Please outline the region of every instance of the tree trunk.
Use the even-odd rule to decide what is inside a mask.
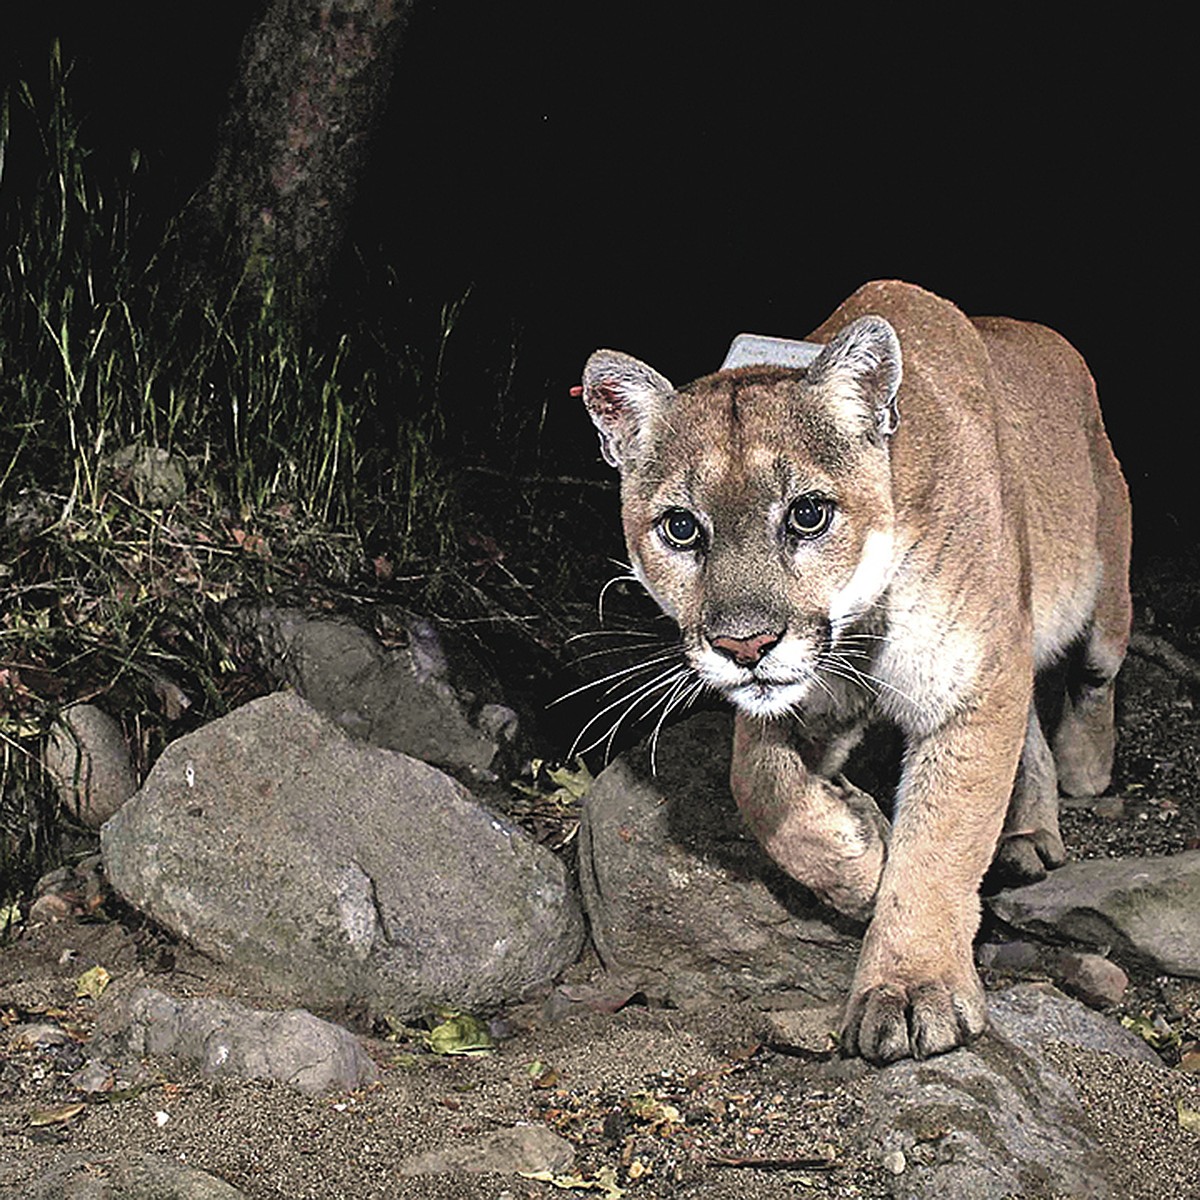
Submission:
[[[239,73],[220,138],[214,172],[193,213],[197,243],[210,271],[217,262],[226,262],[235,279],[242,277],[247,299],[255,299],[268,284],[302,316],[312,316],[320,304],[342,240],[372,130],[384,107],[396,57],[414,0],[269,0],[258,23],[245,36]]]

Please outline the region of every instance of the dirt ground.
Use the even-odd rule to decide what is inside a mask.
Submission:
[[[416,1200],[518,1200],[578,1195],[643,1198],[887,1197],[892,1177],[853,1136],[870,1067],[784,1052],[763,1043],[762,1019],[750,1005],[692,1014],[631,1004],[612,1014],[582,1005],[535,1005],[503,1015],[498,1048],[486,1057],[434,1056],[413,1036],[369,1041],[381,1081],[358,1093],[311,1099],[280,1085],[209,1078],[172,1060],[151,1060],[114,1090],[82,1101],[67,1079],[81,1064],[94,1021],[94,1001],[75,997],[75,980],[98,963],[117,981],[144,974],[146,983],[177,995],[217,994],[268,1006],[186,947],[173,944],[108,904],[91,917],[33,927],[0,948],[0,1195],[22,1196],[45,1169],[73,1157],[102,1173],[105,1156],[127,1149],[160,1154],[213,1173],[257,1200],[409,1198]],[[1200,1040],[1200,982],[1138,976],[1114,1017],[1137,1016],[1159,1032],[1166,1072],[1062,1047],[1049,1052],[1075,1085],[1117,1180],[1117,1194],[1131,1200],[1200,1197],[1200,1135],[1181,1125],[1177,1104],[1200,1111],[1200,1075],[1177,1066]],[[1135,655],[1125,674],[1114,798],[1065,809],[1064,834],[1073,857],[1171,853],[1200,846],[1200,716],[1193,685]],[[576,1145],[574,1191],[514,1175],[399,1176],[397,1165],[409,1155],[523,1123],[547,1125]],[[1175,593],[1151,576],[1154,630],[1195,655],[1186,635],[1196,627],[1196,589]],[[62,1045],[24,1051],[8,1047],[11,1027],[28,1022],[56,1023],[69,1035]],[[575,982],[587,981],[596,964],[583,962],[571,972]]]

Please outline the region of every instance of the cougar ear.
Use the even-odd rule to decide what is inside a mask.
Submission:
[[[850,428],[866,434],[875,444],[882,444],[898,428],[899,414],[896,399],[902,376],[902,356],[899,340],[891,324],[881,316],[867,315],[852,322],[835,336],[808,369],[806,378],[810,385],[827,391],[839,422]]]
[[[598,350],[590,356],[585,366],[582,391],[585,405],[598,430],[603,457],[612,467],[621,467],[656,401],[674,390],[670,382],[646,364],[630,356],[612,350]]]

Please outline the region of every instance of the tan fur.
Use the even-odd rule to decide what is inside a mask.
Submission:
[[[1124,655],[1131,616],[1127,584],[1130,528],[1127,491],[1103,429],[1092,380],[1081,358],[1061,337],[1039,326],[1000,319],[970,320],[951,304],[909,284],[881,281],[864,286],[809,338],[828,347],[807,369],[743,367],[701,379],[678,391],[648,366],[606,350],[589,359],[583,391],[609,461],[621,469],[624,530],[635,572],[681,629],[685,657],[698,675],[733,701],[737,712],[731,789],[748,825],[783,868],[845,914],[870,919],[844,1020],[843,1048],[878,1062],[945,1051],[977,1034],[986,1023],[985,1001],[972,959],[980,880],[991,863],[1015,881],[1038,877],[1065,857],[1057,825],[1057,792],[1103,790],[1112,760],[1112,681]],[[873,802],[836,775],[867,720],[881,713],[901,726],[907,747],[891,832]],[[1058,687],[1041,688],[1059,721],[1048,742],[1033,694],[1038,671]]]

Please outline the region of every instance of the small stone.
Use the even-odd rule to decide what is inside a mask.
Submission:
[[[841,1024],[841,1004],[832,1003],[795,1010],[776,1010],[764,1014],[766,1023],[765,1040],[778,1049],[816,1056],[831,1054],[835,1047],[835,1035]]]
[[[93,1058],[69,1076],[68,1081],[71,1087],[77,1091],[86,1094],[104,1093],[113,1089],[114,1083],[114,1073],[110,1065],[101,1059]]]
[[[1099,954],[1064,950],[1053,956],[1051,965],[1063,989],[1093,1008],[1105,1008],[1119,1003],[1128,987],[1128,976],[1121,967]]]
[[[520,1126],[496,1131],[483,1137],[454,1144],[412,1156],[401,1163],[398,1169],[403,1176],[450,1173],[504,1173],[549,1171],[555,1173],[566,1171],[574,1162],[574,1147],[545,1126]]]
[[[895,1176],[901,1175],[907,1167],[907,1161],[903,1150],[895,1149],[884,1154],[881,1163],[885,1170]]]
[[[1124,818],[1126,814],[1126,801],[1120,797],[1103,796],[1094,798],[1089,806],[1094,816],[1107,820],[1119,820]]]
[[[42,1046],[62,1045],[70,1040],[68,1036],[59,1026],[46,1023],[32,1023],[16,1026],[10,1031],[9,1042],[9,1051],[26,1051]]]
[[[136,790],[137,786],[123,732],[115,719],[93,704],[73,704],[62,710],[47,742],[44,755],[46,769],[57,785],[61,805],[92,828],[97,828],[118,810]]]
[[[980,945],[976,952],[977,961],[980,966],[1000,971],[1024,972],[1036,969],[1039,965],[1040,951],[1036,944],[1026,941],[1012,941],[985,943]]]

